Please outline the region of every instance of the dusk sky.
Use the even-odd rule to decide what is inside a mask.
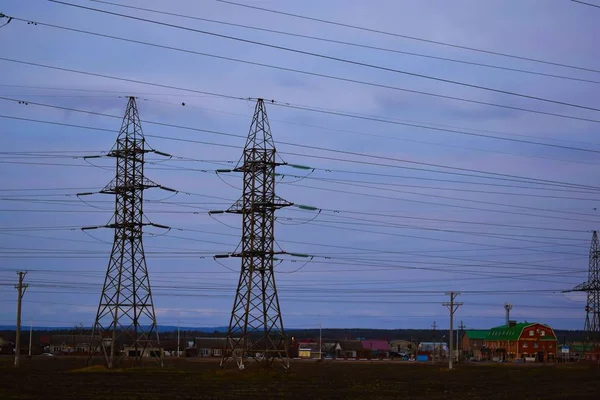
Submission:
[[[599,228],[600,78],[600,9],[565,0],[478,1],[474,0],[236,1],[243,4],[381,31],[355,29],[213,0],[112,0],[118,4],[155,10],[161,13],[114,6],[101,1],[64,0],[69,3],[174,25],[168,26],[42,0],[2,0],[0,12],[14,19],[0,29],[0,325],[15,324],[17,270],[28,270],[22,321],[39,326],[92,326],[111,249],[112,232],[108,229],[81,232],[80,227],[107,224],[115,201],[110,195],[74,196],[79,192],[99,191],[114,178],[115,159],[81,157],[110,151],[117,137],[128,96],[135,96],[148,146],[174,156],[170,159],[149,154],[145,172],[150,180],[180,191],[177,195],[155,189],[145,192],[147,219],[173,228],[168,232],[149,227],[144,242],[158,325],[227,326],[241,265],[238,258],[215,261],[212,255],[233,252],[240,242],[241,216],[230,214],[208,216],[208,210],[225,210],[241,196],[241,174],[215,174],[216,169],[232,168],[241,156],[257,98],[264,98],[279,156],[286,162],[311,168],[279,167],[276,194],[295,204],[316,207],[320,212],[291,207],[278,211],[274,237],[287,252],[307,254],[312,258],[283,256],[276,263],[276,280],[286,328],[428,328],[435,322],[443,329],[448,327],[447,291],[461,292],[456,319],[470,328],[490,328],[504,323],[504,302],[513,303],[512,319],[540,322],[558,329],[584,329],[584,293],[561,293],[587,280],[588,256],[592,232]],[[90,35],[83,31],[143,42],[147,44]],[[316,37],[328,41],[285,35],[273,31]]]

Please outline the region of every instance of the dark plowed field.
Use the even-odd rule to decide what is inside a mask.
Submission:
[[[292,363],[292,371],[284,372],[280,369],[266,370],[250,367],[242,372],[235,369],[219,369],[217,363],[182,360],[170,360],[164,368],[149,367],[107,371],[97,367],[84,368],[84,359],[41,358],[23,359],[20,369],[15,369],[10,358],[0,358],[0,399],[180,399],[254,399],[287,398],[308,400],[321,399],[518,399],[600,399],[600,368],[594,366],[572,365],[460,365],[452,372],[440,365],[409,364],[398,362],[346,362],[342,361],[321,363],[310,361]]]

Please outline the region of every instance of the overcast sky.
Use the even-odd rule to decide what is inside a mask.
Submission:
[[[88,196],[82,203],[74,194],[102,189],[114,176],[114,159],[82,160],[81,156],[109,151],[114,143],[129,95],[135,96],[149,146],[177,157],[157,164],[158,156],[148,156],[147,177],[182,193],[146,192],[146,215],[151,221],[173,227],[168,233],[150,227],[144,243],[159,325],[227,326],[240,267],[239,258],[216,263],[211,255],[234,251],[239,242],[241,218],[237,215],[208,216],[206,210],[225,209],[242,195],[239,174],[215,175],[215,169],[231,167],[240,158],[254,108],[253,98],[265,97],[276,147],[285,162],[312,167],[314,171],[281,166],[276,194],[294,203],[323,209],[319,214],[292,207],[277,212],[276,240],[285,251],[314,255],[311,261],[286,256],[275,268],[284,323],[288,327],[428,328],[433,322],[447,327],[446,291],[462,291],[456,318],[470,328],[487,328],[504,323],[504,301],[513,303],[513,319],[542,322],[561,329],[583,329],[585,294],[560,292],[586,281],[591,232],[600,226],[597,210],[599,126],[600,55],[598,49],[600,9],[562,0],[537,0],[256,1],[238,0],[246,4],[424,39],[578,67],[552,65],[327,24],[208,0],[113,0],[123,4],[213,20],[387,49],[383,51],[78,0],[73,3],[247,40],[243,42],[39,0],[3,0],[0,12],[15,18],[0,30],[0,180],[0,324],[14,323],[16,270],[29,270],[22,319],[44,326],[92,325],[111,248],[111,230],[80,231],[77,227],[108,223],[114,200],[107,195]],[[257,45],[249,40],[553,101],[548,102]],[[48,27],[44,23],[204,53],[200,55]],[[405,52],[503,67],[499,69],[410,55]],[[215,58],[209,54],[306,72],[302,73]],[[228,133],[238,137],[157,125],[150,122]],[[73,70],[151,83],[156,86],[77,73]],[[354,154],[298,147],[293,143]],[[72,70],[51,69],[22,63],[35,63]],[[64,108],[109,114],[103,117]],[[192,143],[173,139],[196,140],[213,144]],[[233,96],[228,99],[199,92]]]

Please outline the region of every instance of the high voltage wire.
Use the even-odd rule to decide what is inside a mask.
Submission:
[[[312,222],[311,225],[335,229],[342,230],[365,233],[371,233],[394,237],[402,237],[416,239],[428,240],[438,242],[443,242],[459,244],[464,244],[491,248],[506,249],[506,246],[469,242],[447,239],[443,239],[419,236],[395,233],[375,231],[364,229],[364,225],[360,228],[353,228],[334,226],[329,225],[317,222]],[[574,253],[560,252],[555,251],[541,250],[533,248],[527,249],[534,252],[579,255]]]
[[[571,116],[528,109],[519,107],[503,105],[449,96],[419,91],[406,89],[385,85],[344,78],[328,75],[269,65],[213,55],[205,53],[201,53],[153,44],[148,45],[160,47],[192,53],[200,54],[201,55],[233,61],[256,65],[309,75],[317,76],[337,80],[384,88],[437,97],[468,102],[471,103],[498,107],[553,116],[587,121],[590,122],[600,122],[596,120]],[[15,60],[0,58],[1,60],[23,63],[29,65],[43,66],[43,65]],[[44,66],[50,68],[67,71],[68,69]],[[146,42],[132,41],[137,43],[146,44]],[[158,85],[162,87],[168,87],[165,85]],[[73,70],[68,70],[70,72],[76,72]],[[91,75],[99,76],[97,73]],[[99,35],[103,37],[108,35]],[[119,40],[120,38],[113,37]]]
[[[541,140],[579,144],[587,146],[600,146],[598,143],[585,142],[529,135],[470,128],[460,127],[452,125],[401,119],[388,117],[381,117],[365,114],[355,113],[351,113],[352,115],[384,119],[388,121],[401,122],[416,124],[429,124],[432,128],[437,126],[461,130],[488,133],[511,136],[522,137]],[[296,122],[270,118],[270,122],[276,122],[331,131],[343,132],[368,136],[402,140],[406,139],[380,135],[373,135],[367,133],[300,123]],[[251,117],[250,115],[195,106],[187,104],[184,107],[181,102],[173,103],[167,101],[154,99],[144,98],[143,101],[170,105],[172,106],[196,109],[247,118]],[[21,85],[12,85],[0,84],[0,87],[15,87],[31,89],[74,91],[122,93],[133,94],[130,92],[124,92],[104,90],[73,88]],[[154,93],[146,93],[132,92],[141,96],[143,94],[156,96],[169,97],[173,96],[182,97],[211,97],[209,96],[201,96],[180,94]],[[341,112],[339,110],[335,110],[319,107],[313,107],[315,110],[326,111]],[[414,142],[435,145],[446,145],[442,143],[414,141]],[[449,146],[479,151],[484,149],[454,146]],[[280,106],[284,106],[291,103],[281,103]],[[572,162],[573,160],[561,160]]]
[[[218,97],[245,101],[250,98],[241,98],[233,96],[219,94],[192,89],[160,84],[149,82],[126,78],[122,78],[98,73],[93,73],[60,67],[52,66],[44,64],[0,57],[1,60],[26,65],[74,73],[128,82],[178,90],[209,95]],[[415,91],[408,91],[438,97],[464,101],[472,103],[487,105],[528,112],[545,115],[596,123],[600,123],[600,120],[572,116],[522,108],[495,104],[446,96]],[[298,109],[303,109],[307,111],[312,111],[317,110],[306,107],[301,108],[295,107]],[[369,84],[373,86],[384,87],[386,85],[373,84]],[[347,79],[336,78],[334,79],[352,81]],[[388,121],[388,123],[394,123],[401,125],[396,122],[392,122]]]
[[[378,188],[373,186],[356,184],[356,182],[352,183],[348,182],[338,182],[331,180],[328,182],[343,185],[349,185],[355,187],[362,187],[372,189],[396,192],[428,197],[439,198],[447,200],[453,200],[476,203],[518,208],[521,209],[526,209],[540,211],[560,213],[593,217],[597,217],[595,215],[591,214],[559,210],[546,209],[537,207],[531,207],[509,204],[460,198],[438,195],[434,194],[405,191],[385,188]],[[296,183],[291,183],[289,185],[320,190],[336,191],[335,189],[310,186],[304,185],[300,185]],[[398,198],[390,198],[405,201],[413,201],[413,200]],[[347,194],[351,193],[359,195],[356,192],[340,191]],[[432,189],[441,190],[438,188],[429,188]],[[591,201],[596,201],[593,199],[588,199]],[[531,215],[535,217],[540,215]],[[443,203],[435,203],[439,205]],[[370,193],[364,195],[371,195]],[[460,191],[462,190],[458,189],[456,190]]]
[[[583,188],[595,190],[600,189],[596,187],[535,178],[477,170],[409,160],[405,160],[392,157],[388,157],[336,149],[330,149],[322,147],[293,143],[282,141],[277,141],[280,144],[312,150],[318,150],[336,153],[398,162],[460,171],[491,175],[495,177],[485,177],[488,179],[500,179],[496,177],[519,179],[527,179],[534,183],[539,182],[546,184],[557,184],[569,187]],[[235,134],[191,127],[157,122],[144,120],[144,123],[173,128],[210,133],[217,135],[241,138],[245,136]],[[29,105],[35,105],[44,107],[53,108],[100,116],[121,119],[118,116],[96,112],[34,102],[28,102]],[[149,137],[171,140],[206,144],[211,142],[206,142],[155,135],[145,135]],[[41,122],[36,120],[0,115],[3,118]],[[304,157],[323,158],[337,160],[334,158],[317,156],[310,154],[303,154]],[[3,97],[0,97],[0,99],[13,102],[20,102],[21,100]],[[349,162],[354,162],[368,164],[367,162],[355,160]],[[286,154],[299,155],[294,153],[286,152],[281,154]],[[70,124],[55,123],[59,125],[68,126]],[[437,173],[444,173],[444,171],[434,171]],[[73,127],[83,127],[78,124]],[[383,165],[380,163],[372,163],[376,165]],[[92,127],[87,127],[87,129],[95,129]],[[235,146],[229,145],[229,147],[237,147]]]
[[[456,183],[470,185],[501,187],[542,191],[551,191],[571,193],[591,194],[594,195],[597,193],[587,191],[571,190],[556,188],[535,187],[515,185],[509,185],[493,183],[479,182],[463,181],[411,176],[379,173],[362,171],[353,171],[328,168],[311,167],[311,169],[328,173],[336,173],[362,175],[389,178],[397,178],[419,180],[438,182]],[[19,191],[19,189],[0,189],[0,192],[5,191]],[[74,190],[85,190],[92,189],[94,188],[70,188]],[[194,161],[203,162],[207,160],[190,159],[187,161]],[[55,190],[52,188],[43,188],[38,190]],[[33,122],[38,122],[47,123],[50,121],[41,121],[33,120]],[[295,176],[291,174],[280,174],[284,176]],[[55,189],[58,190],[69,190],[69,188],[63,188],[64,189]],[[65,126],[80,127],[76,125],[67,125]],[[525,183],[531,184],[533,182],[523,181]],[[323,180],[332,179],[334,178],[322,178]],[[39,189],[22,189],[25,190],[37,190]],[[538,197],[545,197],[545,195],[541,195]],[[465,189],[466,192],[471,191]],[[507,192],[504,194],[512,194]],[[373,183],[376,184],[383,184],[381,183]],[[568,198],[574,200],[575,198]]]
[[[439,203],[420,200],[407,199],[395,197],[378,195],[371,193],[360,193],[329,188],[323,188],[304,185],[295,184],[295,186],[303,188],[325,191],[339,193],[363,196],[367,196],[372,198],[376,198],[409,202],[422,204],[435,205],[453,208],[491,212],[524,216],[555,219],[559,219],[571,221],[588,222],[600,222],[600,221],[591,221],[588,219],[573,218],[556,216],[552,216],[540,214],[535,214],[513,211],[497,210],[486,208],[475,207],[444,203]],[[461,201],[469,201],[484,204],[500,205],[498,203],[470,200],[463,200]],[[526,209],[530,209],[533,207],[517,206],[510,205],[513,207]],[[547,211],[543,209],[533,208],[540,211]],[[423,196],[429,196],[426,194],[419,194]],[[442,196],[432,196],[430,197],[444,197]],[[591,214],[583,214],[587,216],[591,216]],[[561,211],[553,211],[557,213]]]
[[[390,36],[413,40],[471,51],[500,56],[550,65],[591,72],[600,73],[599,70],[543,60],[530,57],[526,57],[505,53],[454,44],[446,42],[432,40],[394,33],[376,29],[369,28],[327,20],[274,10],[261,7],[238,3],[226,0],[215,0],[219,2],[242,7],[298,18],[333,25]],[[100,2],[96,0],[89,1]]]
[[[577,3],[593,7],[600,8],[600,5],[590,3],[578,0],[570,0],[572,1],[576,3]],[[95,0],[90,0],[93,1]]]
[[[205,53],[201,53],[184,50],[181,51],[196,53],[198,54],[240,62],[295,72],[332,79],[362,84],[390,89],[397,90],[437,97],[469,102],[472,103],[498,107],[546,115],[598,123],[600,121],[591,119],[578,117],[527,109],[523,108],[484,102],[449,96],[399,88],[386,85],[378,84],[343,78],[333,76],[298,70],[245,61],[231,58],[212,55]],[[54,67],[35,63],[16,60],[5,58],[0,58],[0,60],[15,62],[35,66],[60,70],[70,72],[81,72],[64,68]],[[100,76],[106,78],[123,80],[132,82],[149,84],[150,83],[126,79],[116,78],[105,75],[90,73],[84,73],[94,76]],[[161,87],[167,87],[173,89],[181,89],[172,86],[164,85],[154,85]],[[166,46],[151,44],[156,47],[164,47],[174,49]],[[233,96],[220,96],[230,98]],[[191,90],[195,93],[200,91]]]
[[[328,191],[332,192],[386,199],[410,202],[416,202],[420,204],[424,204],[437,205],[455,208],[519,215],[524,215],[532,217],[562,219],[572,221],[593,222],[593,221],[574,218],[544,215],[540,214],[527,214],[513,211],[499,210],[484,208],[464,206],[444,203],[439,203],[386,196],[377,195],[370,193],[363,193],[348,191],[295,184],[295,186],[311,189]],[[486,204],[549,212],[588,216],[594,216],[591,214],[547,209],[499,203],[458,198],[414,192],[398,191],[398,192],[424,196],[433,197]],[[84,212],[95,213],[112,210],[59,210],[37,209],[11,209],[9,210],[0,210],[1,211],[21,212],[76,213],[80,213]],[[163,210],[157,210],[149,209],[148,212],[167,214],[197,214],[198,212]],[[427,228],[415,227],[418,229],[425,229],[429,230],[433,228]],[[220,203],[202,203],[205,204],[222,204]],[[334,212],[339,210],[328,210]],[[360,187],[362,185],[353,185]],[[40,203],[45,201],[39,200]],[[57,202],[49,202],[51,204]]]
[[[290,174],[279,174],[280,176],[297,178],[327,182],[343,184],[354,183],[389,186],[394,187],[405,187],[423,189],[458,191],[470,193],[491,194],[500,195],[545,198],[586,201],[597,201],[596,199],[558,196],[535,194],[523,193],[499,192],[479,190],[459,188],[449,188],[404,184],[381,182],[365,181],[346,179],[328,178],[309,176],[301,176]],[[280,184],[287,184],[294,185],[294,183],[287,183],[281,180]]]
[[[427,288],[438,287],[441,285],[420,285],[416,287],[413,284],[417,282],[405,281],[394,281],[388,280],[386,281],[375,281],[371,282],[367,281],[361,281],[359,285],[392,285],[395,289],[399,288],[397,283],[407,284],[411,284],[411,289],[422,289]],[[50,270],[37,270],[36,276],[50,274],[54,276],[58,272],[60,274],[64,273],[74,277],[79,276],[85,277],[89,279],[92,276],[98,278],[102,277],[100,273],[94,274],[83,274],[72,271]],[[442,282],[446,284],[450,282],[478,281],[490,278],[486,276],[484,277],[458,278],[430,279],[427,282]],[[336,286],[333,284],[320,285],[311,281],[307,281],[303,279],[292,286],[297,289],[301,285],[307,285],[307,288],[318,289],[318,286],[327,286],[327,288]],[[154,278],[152,281],[172,284],[189,283],[189,278],[183,277],[177,279],[171,278],[167,280]],[[523,278],[545,276],[553,276],[560,275],[560,273],[553,273],[539,274],[531,274],[509,275],[518,278]],[[56,284],[76,284],[79,282],[52,281],[36,279],[35,283]],[[335,283],[341,285],[359,284],[358,282]],[[508,275],[499,275],[495,278],[502,279],[509,277]],[[86,287],[93,287],[97,285],[89,283]],[[219,282],[219,279],[212,279],[211,282]],[[281,287],[285,288],[290,287],[284,283]],[[574,272],[584,273],[588,271],[583,270]],[[329,270],[325,271],[321,270],[317,272],[332,272]],[[1,272],[15,272],[6,270]],[[229,283],[229,279],[223,281]],[[321,293],[321,289],[319,289],[318,293]],[[475,282],[476,285],[481,283]],[[338,268],[336,271],[340,271]]]
[[[286,177],[292,177],[300,180],[304,179],[342,184],[356,183],[363,184],[379,185],[395,187],[408,187],[425,189],[445,190],[489,194],[544,198],[564,199],[568,200],[591,201],[596,201],[592,198],[570,197],[524,193],[504,192],[498,192],[479,190],[435,187],[429,186],[412,185],[384,182],[361,181],[357,180],[333,178],[306,176],[300,176],[292,174],[280,174],[277,176]],[[171,166],[167,164],[169,160],[159,165],[165,165],[171,168],[164,168],[161,170],[189,170],[200,171],[213,174],[216,170],[200,170],[177,166]],[[186,159],[185,161],[203,162],[219,164],[230,163],[232,161],[225,161],[219,162],[212,160],[206,160]],[[371,189],[384,190],[390,190],[390,189],[368,186],[363,186]],[[70,164],[33,163],[44,165],[67,165],[72,166]],[[286,184],[295,185],[295,183],[289,183],[281,180],[280,184]],[[328,169],[314,168],[315,170],[332,171]],[[7,162],[0,161],[0,163],[21,163],[11,161]],[[412,192],[398,191],[401,193],[408,193],[415,194]],[[87,167],[86,165],[72,164],[74,166],[83,166]],[[510,186],[516,188],[525,188],[518,186]],[[591,192],[583,192],[590,194],[596,194]],[[0,159],[4,157],[0,153]],[[162,169],[160,168],[148,168],[151,169]],[[65,157],[73,158],[71,155]],[[361,187],[360,185],[352,185],[354,186]],[[149,164],[158,165],[151,162]],[[582,215],[589,215],[585,214],[576,213]],[[430,194],[421,194],[428,196]],[[33,156],[28,158],[35,158]]]
[[[181,14],[161,10],[157,10],[98,0],[89,0],[99,3],[165,15],[175,16],[183,18],[224,25],[270,33],[331,43],[386,52],[413,56],[444,61],[509,71],[535,75],[593,83],[600,83],[600,81],[596,81],[585,79],[559,75],[543,73],[538,71],[533,71],[475,62],[468,61],[404,51],[356,43],[325,38],[258,27],[216,20]]]
[[[420,251],[416,250],[407,251],[403,251],[402,254],[410,256],[419,256],[429,258],[458,260],[476,262],[482,260],[475,260],[471,258],[466,258],[443,256],[434,255],[433,253],[450,253],[463,252],[467,251],[471,252],[476,250],[471,249],[451,250],[438,250],[424,250]],[[96,237],[94,241],[73,239],[69,239],[55,236],[51,237],[35,235],[31,235],[7,232],[0,232],[0,235],[4,235],[52,240],[57,240],[63,242],[82,242],[96,244],[102,243],[105,244],[111,244],[108,242],[100,242]],[[175,228],[175,230],[182,230],[187,232],[202,233],[213,235],[220,235],[238,238],[238,235],[218,232],[202,231],[191,229],[187,229]],[[488,251],[509,250],[530,250],[533,248],[527,247],[508,247],[506,246],[501,248],[487,249]],[[170,234],[166,238],[172,238],[189,241],[202,242],[201,239],[177,236]],[[305,244],[314,245],[314,243],[300,242],[296,241],[280,240],[282,242],[298,244]],[[502,256],[526,256],[531,254],[510,253]],[[537,246],[541,248],[548,247],[554,247],[557,245],[554,244],[545,246]],[[572,240],[578,239],[556,238],[549,238],[549,239]],[[477,249],[477,255],[487,250]],[[383,254],[374,254],[371,250],[370,255],[385,255]],[[332,248],[338,246],[330,245]],[[348,254],[346,251],[342,254]],[[150,239],[153,236],[149,235]],[[321,243],[320,245],[325,245]]]
[[[350,265],[361,266],[367,270],[366,266],[388,266],[394,269],[409,269],[416,270],[435,271],[456,274],[470,274],[495,277],[506,277],[507,279],[538,276],[550,276],[561,275],[566,272],[573,273],[584,273],[588,270],[568,270],[541,265],[526,263],[489,262],[484,264],[464,264],[401,260],[393,262],[392,260],[375,260],[352,257],[345,257],[328,255],[326,256],[317,256],[328,260],[332,259],[341,261],[343,262],[323,261],[319,261],[316,263],[327,265],[343,265],[344,261]],[[50,254],[59,253],[64,255],[83,254],[95,255],[106,253],[101,251],[87,249],[75,250],[37,249],[21,248],[0,248],[0,253],[9,254],[18,251],[25,254],[30,253],[35,254],[41,252]],[[172,251],[151,251],[147,254],[157,255],[168,254],[189,255],[206,254],[206,252],[177,248],[172,248]],[[555,273],[530,273],[522,275],[516,275],[510,270],[522,270],[524,269],[538,271],[555,270],[560,271]],[[459,267],[462,269],[452,270],[448,270],[444,268],[413,266],[410,264],[425,264],[443,267]],[[498,275],[499,271],[489,272],[483,272],[482,268],[488,267],[504,270],[509,270],[505,275]],[[562,260],[546,260],[534,261],[537,263],[548,262],[546,261],[556,262]],[[150,246],[150,248],[162,248],[169,249],[168,247],[160,246]],[[345,271],[337,268],[332,271]],[[207,242],[205,243],[220,244],[217,242]],[[475,272],[470,270],[476,268]],[[226,244],[222,245],[231,246]]]
[[[422,230],[443,233],[458,233],[463,235],[467,235],[479,237],[487,237],[499,239],[533,243],[547,244],[550,242],[543,242],[538,240],[522,239],[525,237],[537,237],[535,236],[509,234],[501,234],[483,232],[447,229],[427,227],[393,223],[353,217],[339,216],[341,218],[358,222],[334,221],[330,221],[314,220],[309,223],[312,225],[327,226],[332,228],[345,229],[335,225],[323,225],[324,223],[335,224],[341,224],[354,225],[362,227],[368,226],[409,229]],[[587,248],[587,245],[574,245],[567,245],[573,247],[578,247]],[[387,234],[385,232],[370,231],[373,233]],[[422,238],[415,236],[409,236],[407,237]],[[367,222],[376,222],[374,223],[365,223]],[[558,243],[553,244],[558,245]]]
[[[358,115],[341,112],[323,110],[301,106],[292,105],[286,103],[274,102],[273,104],[282,107],[314,112],[357,119],[411,127],[446,132],[458,134],[512,142],[558,148],[576,151],[582,151],[596,153],[600,153],[600,151],[591,149],[586,149],[569,146],[564,146],[519,139],[509,138],[469,132],[450,129],[430,127],[425,125],[386,120],[378,117],[371,117],[362,115]]]
[[[462,146],[445,143],[417,140],[396,136],[383,135],[329,127],[306,124],[290,121],[274,119],[270,118],[270,122],[277,122],[314,129],[318,129],[330,132],[338,132],[356,135],[372,137],[436,146],[499,154],[530,158],[579,164],[594,165],[600,165],[600,164],[578,160],[574,160],[552,157],[546,157],[534,155],[526,155],[518,153],[472,147]],[[542,140],[582,144],[588,146],[599,146],[595,143],[583,142],[539,137],[528,135],[514,134],[503,132],[496,132],[477,129],[456,127],[430,123],[428,127],[424,122],[405,121],[396,119],[384,118],[387,120],[395,121],[400,123],[411,124],[420,129],[438,130],[438,126],[452,128],[455,130],[447,130],[451,133],[463,134],[466,130],[493,133],[504,135],[531,138]],[[249,115],[204,108],[206,107],[197,107],[189,104],[175,103],[153,99],[146,99],[146,101],[162,104],[166,104],[181,108],[198,109],[217,113],[221,113],[240,117],[249,118]],[[503,140],[502,138],[498,138],[491,135],[483,135],[484,138]],[[371,117],[367,115],[354,113],[352,114],[361,117]],[[564,147],[569,150],[569,145]],[[537,144],[537,142],[525,144]],[[469,131],[464,133],[468,135]]]
[[[581,307],[535,305],[525,304],[517,304],[521,308],[546,309],[568,309],[579,310]],[[45,302],[29,300],[23,300],[24,303],[41,304],[63,305],[74,306],[88,306],[92,307],[95,305],[91,305],[56,302]],[[439,301],[407,301],[399,300],[396,304],[439,304]],[[346,318],[345,317],[390,318],[397,317],[393,315],[380,316],[356,315],[349,315],[345,314],[336,317]],[[467,306],[474,307],[484,307],[497,306],[497,304],[491,303],[481,303],[479,302],[475,303],[469,302]],[[329,318],[337,316],[335,315],[311,314],[286,314],[286,316],[320,316]],[[209,314],[221,314],[228,315],[231,313],[226,311],[221,312],[217,311],[206,311]],[[197,311],[190,309],[182,309],[182,311],[190,312],[205,313],[205,311]],[[0,300],[0,301],[11,302],[14,300]]]
[[[562,294],[561,290],[553,289],[533,289],[529,290],[519,289],[479,289],[475,290],[461,290],[461,295],[512,294],[516,294],[531,295],[543,293],[556,294]],[[290,293],[319,294],[329,296],[334,293],[343,294],[366,294],[362,288],[320,288],[289,286],[285,290]],[[234,286],[226,286],[221,284],[215,285],[197,285],[193,286],[188,284],[169,284],[167,285],[154,285],[156,290],[175,289],[183,291],[205,291],[209,292],[229,291]],[[69,288],[82,289],[97,288],[98,284],[76,282],[43,280],[37,281],[31,281],[33,287],[62,288]],[[442,290],[431,290],[411,289],[413,290],[388,288],[386,289],[378,289],[377,296],[388,295],[402,295],[406,296],[415,295],[442,295],[446,292]],[[14,286],[10,283],[5,283],[0,285],[7,286]]]
[[[593,107],[565,102],[504,90],[473,84],[412,72],[341,58],[272,44],[226,35],[191,28],[138,17],[69,3],[57,0],[48,0],[54,3],[111,15],[135,20],[194,32],[212,36],[241,42],[303,55],[320,58],[353,65],[400,74],[462,86],[491,92],[509,95],[554,104],[594,111],[600,111],[600,109]],[[20,18],[13,17],[14,20],[28,21]],[[43,24],[35,21],[39,26]]]

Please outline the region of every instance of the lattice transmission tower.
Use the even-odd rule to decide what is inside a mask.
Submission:
[[[600,260],[600,252],[597,231],[593,231],[592,240],[589,255],[589,264],[588,281],[581,284],[572,289],[571,291],[583,292],[587,292],[586,316],[584,329],[585,333],[584,342],[584,353],[591,353],[591,358],[598,357],[600,353]]]
[[[133,359],[138,363],[144,358],[152,358],[162,365],[162,355],[159,349],[159,340],[155,313],[142,239],[143,235],[143,227],[149,225],[169,230],[167,226],[156,224],[148,221],[143,212],[143,194],[146,189],[159,188],[170,191],[175,191],[157,184],[146,178],[144,174],[145,154],[150,153],[169,157],[169,155],[146,147],[135,98],[129,97],[126,111],[116,143],[112,149],[104,156],[116,159],[116,177],[98,193],[115,195],[114,215],[109,223],[103,226],[84,227],[83,230],[109,228],[114,230],[114,240],[92,333],[88,359],[88,365],[96,352],[101,351],[108,368],[112,368],[125,358]],[[78,196],[92,195],[94,192],[79,193]],[[87,158],[95,158],[103,156],[91,156]]]
[[[241,214],[243,222],[241,244],[241,252],[227,255],[217,255],[216,258],[231,257],[241,257],[241,271],[229,324],[226,346],[221,362],[221,366],[235,361],[240,369],[244,369],[244,361],[251,359],[270,366],[275,360],[281,361],[285,369],[289,368],[288,351],[275,280],[274,268],[274,255],[286,253],[274,250],[274,234],[275,210],[294,205],[275,195],[275,168],[286,163],[277,161],[275,148],[263,99],[258,99],[242,158],[233,171],[243,173],[243,196],[226,211],[215,211],[210,213],[230,213]]]

